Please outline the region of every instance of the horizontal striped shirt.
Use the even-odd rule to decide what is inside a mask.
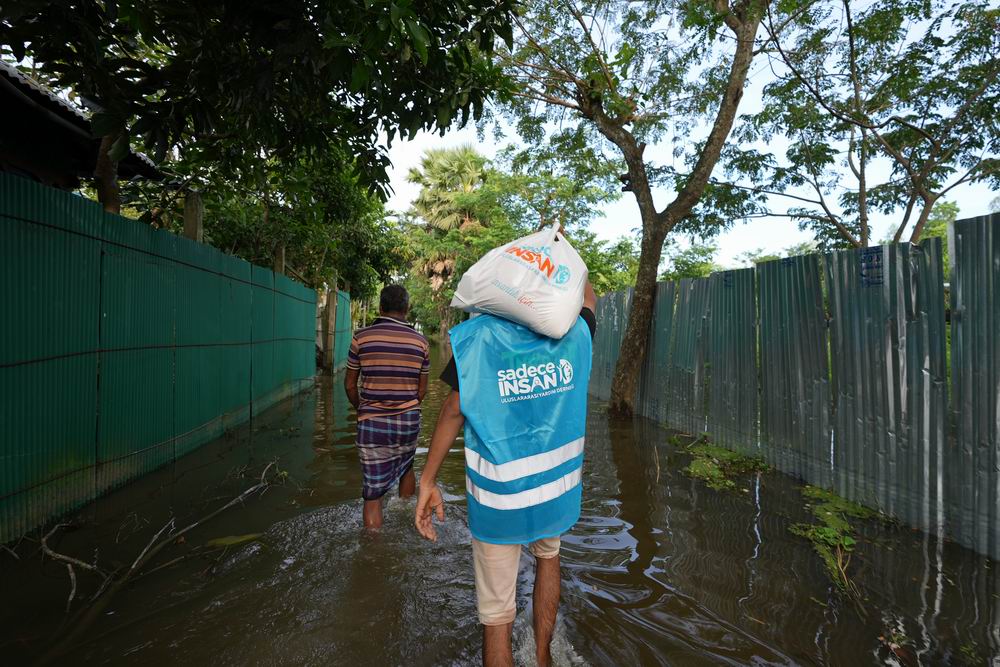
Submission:
[[[420,407],[417,393],[421,374],[429,373],[430,366],[428,341],[409,324],[389,317],[378,317],[371,326],[358,330],[353,337],[348,356],[347,368],[360,371],[358,421],[373,417],[399,414]]]

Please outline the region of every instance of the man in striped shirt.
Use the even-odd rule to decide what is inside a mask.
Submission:
[[[412,465],[420,427],[420,404],[426,392],[430,366],[428,341],[405,321],[409,308],[407,291],[397,284],[384,287],[380,295],[380,315],[371,326],[360,329],[353,337],[348,357],[345,378],[345,390],[350,401],[357,411],[358,428],[356,442],[363,474],[364,524],[366,528],[378,529],[383,523],[382,498],[398,481],[401,497],[408,497],[415,493],[415,478]]]

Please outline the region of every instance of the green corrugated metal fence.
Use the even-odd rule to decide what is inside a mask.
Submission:
[[[737,451],[757,453],[757,369],[756,302],[753,268],[715,273],[709,280],[709,311],[705,333],[707,338],[706,363],[708,382],[708,409],[707,430],[714,441]]]
[[[946,410],[945,327],[940,239],[933,239],[921,246],[903,244],[837,252],[826,256],[826,274],[829,287],[833,376],[837,379],[834,453],[835,487],[839,494],[894,515],[912,525],[927,529],[940,523],[941,509],[938,482],[940,474]]]
[[[945,454],[946,515],[950,531],[960,542],[1000,559],[1000,214],[955,222],[950,250],[954,269],[950,288],[951,308],[951,377],[954,438]]]
[[[670,341],[669,361],[665,370],[666,380],[667,421],[693,433],[701,433],[705,428],[706,405],[705,400],[705,347],[704,332],[708,309],[709,279],[680,279],[677,289],[678,297]]]
[[[103,212],[98,204],[6,174],[0,174],[0,252],[3,301],[7,308],[0,333],[0,542],[9,540],[56,516],[186,453],[312,381],[314,366],[315,291],[198,243]]]
[[[814,484],[828,487],[832,480],[830,461],[830,418],[831,402],[828,360],[828,340],[821,288],[818,257],[812,254],[758,264],[761,373],[761,453],[768,463]]]
[[[333,347],[334,358],[333,369],[338,370],[345,366],[353,334],[353,329],[351,317],[351,301],[348,293],[337,290],[336,294],[337,302]]]
[[[757,454],[780,470],[883,511],[915,527],[937,531],[996,559],[1000,554],[1000,215],[955,222],[951,246],[954,268],[951,284],[951,408],[947,391],[947,331],[941,242],[933,239],[918,246],[904,244],[834,252],[822,257],[811,255],[763,263],[752,269],[722,272],[708,278],[658,284],[650,344],[642,367],[637,409],[640,414],[695,434],[706,430],[716,442],[735,450]],[[600,297],[591,394],[607,399],[631,300],[631,292]]]

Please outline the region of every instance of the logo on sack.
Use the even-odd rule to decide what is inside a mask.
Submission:
[[[549,247],[524,246],[512,245],[506,249],[505,254],[519,259],[531,266],[558,285],[563,285],[569,281],[571,274],[569,267],[563,264],[556,265],[551,259]]]
[[[522,364],[518,367],[504,369],[497,372],[499,394],[503,403],[538,398],[573,389],[572,381],[574,374],[572,363],[565,359],[560,359],[558,363],[552,362],[536,364]]]
[[[564,285],[569,281],[571,273],[569,269],[566,265],[560,264],[556,271],[556,274],[554,279],[554,283],[558,285]]]

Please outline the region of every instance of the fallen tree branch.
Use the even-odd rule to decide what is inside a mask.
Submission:
[[[68,625],[69,631],[52,646],[40,659],[38,664],[49,664],[72,649],[78,639],[104,611],[117,593],[134,580],[137,574],[169,544],[236,505],[240,505],[253,495],[266,490],[271,484],[267,479],[268,472],[277,464],[273,460],[263,469],[258,482],[241,493],[219,508],[175,532],[176,519],[172,517],[151,539],[129,567],[120,577],[116,572],[105,576],[104,581],[88,606],[77,611]],[[58,529],[68,524],[59,524],[42,539],[42,548],[45,553],[56,560],[103,574],[98,568],[77,559],[52,551],[47,544],[47,539]],[[70,602],[75,594],[75,574],[71,574],[73,589]],[[160,568],[174,563],[176,559]]]

